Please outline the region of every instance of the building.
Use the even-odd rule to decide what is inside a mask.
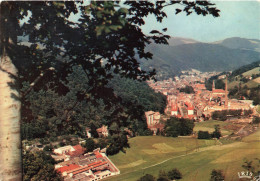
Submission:
[[[147,111],[149,112],[145,112],[146,119],[148,127],[150,125],[154,125],[159,123],[160,121],[161,116],[159,112]]]
[[[94,151],[78,157],[75,157],[69,161],[61,162],[55,165],[55,169],[61,174],[64,180],[65,181],[94,181],[101,180],[110,176],[120,174],[120,171],[106,155],[105,153],[100,152],[100,149],[99,149],[94,150]]]
[[[53,150],[54,153],[58,155],[66,155],[67,153],[75,151],[76,150],[72,147],[74,146],[69,145],[67,146],[61,147]]]
[[[100,138],[101,137],[107,137],[109,133],[107,128],[109,127],[102,125],[102,127],[97,129],[96,130]]]
[[[77,156],[81,155],[85,153],[86,149],[84,148],[80,145],[77,145],[73,146],[69,145],[67,146],[61,147],[53,150],[53,153],[57,155],[61,155],[69,157]]]
[[[173,104],[175,105],[172,105],[171,110],[171,116],[177,116],[178,114],[178,108],[177,104]]]
[[[161,116],[159,112],[147,111],[149,112],[145,112],[146,119],[148,128],[149,129],[154,132],[153,133],[155,136],[156,134],[158,131],[158,130],[161,131],[164,129],[164,124],[161,124],[160,122]]]
[[[91,138],[91,132],[90,134],[91,129],[87,127],[86,126],[86,130],[85,128],[87,138]]]

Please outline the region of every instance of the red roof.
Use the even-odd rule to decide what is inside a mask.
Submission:
[[[103,157],[102,154],[98,153],[94,155],[96,155],[96,158],[102,158]]]
[[[178,109],[177,105],[172,105],[171,110],[172,111],[178,111]]]
[[[85,149],[80,145],[76,145],[72,147],[76,150],[74,151],[81,151]]]
[[[199,89],[206,89],[205,84],[195,84],[195,87]]]
[[[194,106],[190,103],[189,102],[185,102],[185,104],[188,108],[188,110],[194,110]]]
[[[84,153],[86,149],[84,148],[80,145],[76,145],[72,147],[76,150],[68,153],[67,152],[68,155],[73,156],[78,156],[84,154]]]
[[[211,92],[216,93],[225,93],[225,90],[221,89],[215,89]]]
[[[75,175],[79,173],[81,173],[88,170],[92,168],[98,167],[108,163],[109,162],[106,161],[99,163],[92,166],[87,165],[89,166],[85,167],[83,167],[80,169],[73,171],[73,175]]]
[[[81,167],[78,165],[74,164],[70,164],[70,165],[62,167],[57,169],[57,172],[61,172],[61,173],[75,169]]]

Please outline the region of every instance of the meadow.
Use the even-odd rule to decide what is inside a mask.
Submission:
[[[238,180],[238,175],[237,173],[244,170],[241,166],[245,160],[253,160],[256,158],[260,158],[260,130],[242,139],[241,141],[231,142],[225,144],[221,144],[221,141],[213,140],[199,140],[191,137],[181,138],[174,138],[158,136],[149,136],[137,137],[129,139],[130,148],[126,150],[126,153],[120,153],[110,157],[110,158],[120,170],[121,174],[106,180],[121,181],[135,181],[142,176],[146,174],[150,174],[156,177],[158,176],[159,170],[163,170],[168,171],[174,168],[178,168],[183,175],[183,181],[189,181],[193,180],[202,181],[208,181],[209,180],[212,169],[222,169],[226,179],[224,180]]]
[[[242,85],[243,86],[247,85],[249,88],[253,88],[258,86],[260,83],[260,77],[254,79],[247,82],[248,83],[242,83],[244,82],[240,81],[239,76],[237,76],[238,80],[236,82],[235,80],[231,82],[228,83],[229,90],[230,88],[234,88],[235,86],[239,86],[240,82]],[[250,76],[254,74],[259,74],[260,70],[260,67],[257,67],[253,69],[243,73],[242,75],[245,76]]]
[[[210,121],[208,121],[195,123],[195,126],[193,130],[194,131],[198,132],[199,131],[209,131],[207,132],[212,133],[215,129],[215,125],[219,125],[221,129],[221,134],[224,135],[228,135],[232,133],[232,131],[225,128],[227,126],[232,124],[232,123],[225,121],[226,122],[222,121],[212,120]]]

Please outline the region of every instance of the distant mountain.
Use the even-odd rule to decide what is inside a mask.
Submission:
[[[228,48],[237,49],[251,50],[260,52],[260,40],[254,39],[248,39],[236,37],[232,37],[234,38],[228,38],[221,41],[215,42],[212,44],[216,44],[224,46]]]
[[[202,43],[191,39],[177,38],[171,38],[169,41],[169,45],[164,45],[150,44],[145,50],[152,52],[154,56],[152,60],[148,61],[144,60],[140,60],[142,69],[151,69],[156,68],[158,77],[160,79],[171,77],[183,70],[196,69],[202,71],[228,71],[233,70],[239,67],[260,60],[260,52],[250,50],[250,46],[247,48],[242,49],[240,48],[229,48],[221,44],[221,42],[217,43]],[[225,40],[221,41],[224,45]]]
[[[171,46],[175,46],[185,44],[191,44],[198,43],[200,42],[192,39],[186,38],[175,37],[171,37],[168,41],[169,45]]]

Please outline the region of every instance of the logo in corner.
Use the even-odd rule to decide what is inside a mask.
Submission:
[[[248,171],[244,172],[246,171],[240,171],[242,172],[238,172],[238,175],[239,179],[245,178],[252,179],[253,175],[253,173]]]

